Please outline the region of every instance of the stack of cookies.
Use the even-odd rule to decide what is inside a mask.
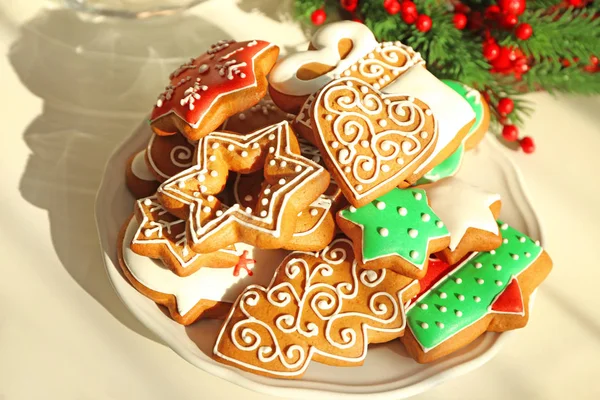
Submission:
[[[215,360],[250,372],[280,378],[301,378],[311,361],[342,366],[362,365],[370,344],[400,339],[416,362],[430,362],[458,350],[487,331],[499,332],[522,327],[528,322],[530,295],[549,273],[552,261],[538,243],[499,220],[501,198],[455,178],[465,152],[477,146],[487,129],[489,110],[480,93],[459,83],[438,80],[428,70],[419,53],[398,42],[379,43],[364,24],[348,21],[325,25],[313,36],[308,50],[278,59],[279,47],[264,41],[222,41],[174,71],[150,114],[147,148],[131,156],[126,171],[127,186],[138,200],[119,237],[120,263],[125,275],[140,292],[165,308],[176,322],[188,325],[204,317],[225,319],[213,349]]]

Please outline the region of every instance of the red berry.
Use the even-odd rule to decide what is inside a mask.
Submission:
[[[503,115],[507,115],[511,113],[513,111],[514,107],[514,103],[512,99],[508,98],[501,98],[498,103],[497,109],[500,114]]]
[[[422,14],[418,16],[416,23],[416,27],[419,31],[423,32],[427,32],[431,29],[432,25],[432,22],[431,17],[427,16],[429,15]]]
[[[358,0],[340,0],[341,7],[348,11],[353,12],[356,10],[358,4]]]
[[[498,0],[498,4],[501,10],[505,13],[509,13],[514,14],[518,16],[522,14],[525,10],[526,6],[526,0]]]
[[[313,24],[318,26],[319,25],[323,24],[325,21],[327,16],[324,10],[322,9],[316,9],[311,15],[311,20]]]
[[[535,150],[535,144],[532,138],[528,136],[524,136],[520,141],[520,145],[522,149],[525,153],[530,154],[534,152]]]
[[[517,27],[515,31],[515,34],[518,39],[522,40],[526,40],[530,38],[533,32],[531,25],[527,23],[522,23],[517,26]]]
[[[518,17],[514,14],[509,13],[505,13],[501,15],[500,19],[500,23],[504,28],[509,29],[510,29],[517,25],[518,21]]]
[[[400,3],[396,0],[392,0],[384,6],[386,10],[390,15],[394,15],[401,11],[401,7]]]
[[[494,4],[487,7],[484,12],[484,18],[486,19],[493,20],[497,19],[500,14],[500,8],[499,6]]]
[[[599,60],[597,56],[592,55],[591,57],[590,55],[590,63],[595,66],[599,64]]]
[[[406,23],[410,25],[415,23],[417,21],[418,15],[416,12],[414,13],[402,13],[401,16],[402,20]]]
[[[499,56],[500,52],[500,48],[496,43],[492,42],[488,43],[483,46],[483,57],[489,61],[493,61]]]
[[[465,28],[467,23],[467,16],[464,14],[460,13],[456,13],[453,18],[453,22],[456,29],[461,30]]]
[[[415,4],[411,1],[404,1],[401,5],[401,12],[404,14],[417,14],[417,9]]]
[[[519,131],[517,127],[514,125],[505,125],[502,131],[502,135],[505,140],[510,141],[514,141],[518,140]]]
[[[582,7],[585,5],[585,0],[567,0],[568,4],[572,6],[577,8]]]

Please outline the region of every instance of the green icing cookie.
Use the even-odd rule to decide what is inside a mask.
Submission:
[[[427,249],[430,240],[450,235],[448,230],[428,205],[426,193],[423,189],[402,189],[396,188],[371,203],[359,208],[350,207],[340,212],[341,217],[361,227],[363,234],[362,253],[364,262],[391,255],[398,255],[421,270],[428,258]]]
[[[441,81],[451,88],[465,99],[469,104],[475,113],[475,122],[470,129],[463,142],[456,151],[426,174],[422,178],[418,180],[417,184],[424,184],[434,182],[445,177],[454,176],[459,170],[465,151],[464,146],[464,142],[480,127],[484,117],[484,108],[481,100],[481,96],[480,92],[459,82],[451,80],[443,80]]]
[[[501,294],[512,279],[533,264],[543,250],[539,244],[515,229],[498,221],[503,237],[503,244],[495,251],[476,253],[454,269],[420,297],[407,312],[406,316],[408,325],[417,341],[425,351],[432,349],[493,311],[491,309],[493,301]]]

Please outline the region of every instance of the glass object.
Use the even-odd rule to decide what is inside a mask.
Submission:
[[[189,8],[203,1],[204,0],[59,0],[73,10],[99,15],[141,19],[161,15],[169,15]]]

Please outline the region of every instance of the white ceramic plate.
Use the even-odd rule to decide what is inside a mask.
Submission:
[[[384,344],[370,346],[364,366],[352,368],[331,367],[313,362],[301,380],[280,380],[253,375],[222,365],[211,359],[212,347],[220,325],[219,321],[203,320],[186,328],[174,322],[161,311],[156,304],[135,290],[122,274],[117,261],[117,236],[122,224],[133,210],[133,198],[125,188],[124,169],[128,157],[146,144],[148,137],[140,129],[118,147],[108,162],[96,199],[96,220],[108,275],[118,295],[134,315],[178,354],[192,364],[212,374],[252,390],[272,395],[290,398],[348,399],[369,395],[369,399],[394,399],[405,398],[427,390],[444,381],[471,371],[489,361],[499,350],[502,344],[512,333],[487,333],[467,347],[440,361],[426,365],[420,365],[409,358],[398,340]],[[476,150],[468,153],[459,174],[462,179],[488,190],[500,193],[503,203],[501,218],[533,238],[542,240],[541,228],[526,193],[520,173],[492,137],[487,137]]]

